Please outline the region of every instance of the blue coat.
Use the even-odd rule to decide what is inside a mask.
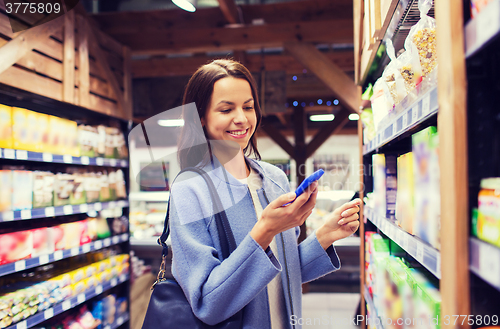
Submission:
[[[333,246],[324,251],[314,233],[298,245],[297,241],[299,227],[294,228],[277,235],[278,255],[267,253],[249,234],[257,220],[251,196],[246,185],[241,183],[231,175],[214,158],[214,162],[205,167],[219,194],[238,246],[227,259],[221,262],[218,256],[221,252],[216,225],[213,219],[213,208],[208,188],[203,178],[192,172],[186,172],[177,177],[171,189],[170,212],[171,241],[172,245],[172,273],[182,288],[196,316],[206,323],[212,325],[227,319],[244,307],[244,328],[271,329],[267,291],[266,286],[277,275],[281,276],[288,315],[287,319],[300,319],[302,311],[301,298],[301,284],[318,278],[340,268],[340,262]],[[282,194],[290,192],[289,183],[286,176],[279,168],[264,162],[247,159],[251,166],[261,175],[263,188],[257,192],[263,208]],[[299,328],[299,324],[293,325],[289,328]]]

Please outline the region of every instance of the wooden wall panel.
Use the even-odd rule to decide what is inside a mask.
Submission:
[[[52,98],[56,100],[62,101],[62,83],[56,81],[52,79],[43,77],[15,66],[12,66],[0,74],[0,83],[2,83],[37,94]]]

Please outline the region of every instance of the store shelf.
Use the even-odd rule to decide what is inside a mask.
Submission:
[[[121,325],[129,320],[129,315],[127,312],[116,319],[116,321],[109,325],[104,326],[104,328],[102,329],[115,329],[121,326]]]
[[[25,329],[30,328],[59,314],[73,308],[110,289],[121,283],[125,282],[130,279],[128,275],[121,275],[120,277],[114,278],[109,282],[99,285],[94,288],[88,289],[84,292],[76,296],[66,300],[42,312],[37,313],[18,323],[6,328],[9,329]],[[126,319],[124,318],[119,322],[123,323]],[[115,324],[118,325],[118,318]],[[109,329],[113,328],[111,324]]]
[[[130,165],[127,160],[119,159],[102,158],[102,157],[91,158],[86,156],[76,157],[69,155],[59,155],[48,153],[41,153],[23,150],[5,149],[0,147],[0,158],[25,161],[29,161],[53,163],[59,163],[81,165],[104,166],[126,168]]]
[[[356,237],[352,236],[336,241],[335,241],[333,245],[336,247],[359,247],[361,242],[361,241],[360,237]]]
[[[436,114],[438,111],[438,106],[437,87],[433,87],[427,92],[421,96],[412,104],[406,107],[398,114],[386,121],[387,123],[370,143],[363,145],[363,154],[365,155],[375,151],[379,148],[403,134],[407,132],[415,126],[421,123],[431,116]]]
[[[399,245],[404,250],[415,259],[423,266],[439,279],[441,279],[441,258],[440,251],[432,247],[431,246],[403,230],[384,217],[378,214],[372,209],[365,206],[364,211],[364,215],[381,231],[389,238]]]
[[[500,0],[492,0],[477,16],[469,21],[465,27],[465,56],[467,57],[471,56],[479,50],[496,36],[500,33]]]
[[[469,242],[470,254],[470,270],[494,287],[500,291],[500,248],[497,247],[476,238],[470,238]]]
[[[118,200],[120,201],[100,202],[88,204],[59,206],[55,207],[39,208],[4,212],[0,213],[0,222],[3,222],[19,220],[25,220],[58,216],[86,213],[90,211],[99,211],[104,209],[123,208],[128,207],[129,204],[127,200]]]
[[[130,245],[133,246],[152,246],[161,248],[161,247],[158,243],[158,238],[160,237],[156,237],[142,238],[140,239],[132,237],[130,239]],[[166,244],[170,245],[169,243]]]
[[[60,250],[53,253],[30,258],[3,265],[0,266],[0,276],[4,276],[13,273],[57,261],[67,258],[83,254],[127,241],[129,237],[128,232],[123,234],[92,242],[70,249]]]
[[[169,190],[164,192],[131,192],[129,195],[129,200],[132,201],[142,201],[161,202],[168,202],[168,199],[170,194]]]
[[[381,324],[383,323],[378,316],[378,314],[368,289],[365,285],[364,288],[364,298],[366,302],[371,310],[371,311],[375,313],[379,321],[377,321],[374,319],[369,319],[370,323],[374,324],[376,329],[384,329],[383,325]]]

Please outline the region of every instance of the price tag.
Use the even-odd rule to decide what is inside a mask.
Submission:
[[[125,160],[121,160],[121,167],[127,167],[127,161]]]
[[[53,317],[54,316],[54,312],[53,308],[52,308],[45,310],[44,314],[44,318],[47,319],[49,319]]]
[[[84,165],[89,165],[90,161],[89,157],[87,156],[82,156],[81,159],[81,163]]]
[[[8,212],[4,212],[2,216],[2,220],[5,221],[12,221],[14,218],[14,212],[12,211],[6,211]]]
[[[21,219],[31,219],[32,217],[31,210],[27,209],[21,211]]]
[[[63,257],[63,251],[61,250],[57,250],[59,251],[54,252],[54,260],[61,260]]]
[[[112,239],[112,243],[115,244],[119,243],[120,239],[119,236],[114,236]]]
[[[392,137],[394,137],[397,133],[397,124],[395,121],[392,125],[393,130],[392,131]]]
[[[63,208],[63,212],[65,215],[69,215],[73,214],[73,206],[71,205],[65,205]]]
[[[98,295],[102,293],[103,291],[103,287],[100,285],[98,285],[95,289],[95,294]]]
[[[96,249],[101,249],[102,247],[102,241],[98,240],[99,241],[95,241],[94,246],[95,249],[98,250]]]
[[[123,241],[127,241],[128,237],[128,234],[127,233],[123,233],[121,236],[121,240]]]
[[[68,164],[72,164],[73,162],[73,157],[70,155],[64,155],[63,158],[63,162]]]
[[[121,276],[119,277],[121,282],[125,282],[126,280],[126,275],[122,274],[123,275],[119,275]]]
[[[118,283],[116,278],[113,278],[111,281],[111,286],[113,287],[117,285],[117,283]]]
[[[25,260],[22,260],[15,262],[15,270],[16,272],[24,270],[26,267],[26,265]]]
[[[115,201],[111,201],[110,203],[109,201],[108,208],[112,209],[115,208],[116,208],[117,203]]]
[[[415,123],[417,121],[418,117],[418,106],[412,108],[412,123]]]
[[[47,264],[49,261],[49,255],[41,255],[39,258],[39,264],[42,265]]]
[[[104,159],[101,157],[97,157],[96,160],[96,165],[101,166],[105,165],[104,164]]]
[[[55,208],[53,207],[47,207],[46,209],[45,207],[44,213],[45,211],[45,216],[48,217],[55,217]]]
[[[79,206],[80,213],[87,213],[89,208],[88,205],[89,204],[83,204]]]
[[[69,300],[67,300],[63,302],[62,305],[62,309],[65,311],[71,308],[71,301]]]
[[[28,152],[25,150],[17,150],[16,153],[16,159],[21,160],[27,160],[28,158]]]
[[[422,264],[424,259],[424,247],[422,243],[418,242],[417,243],[417,249],[416,256],[416,260]]]
[[[110,246],[111,242],[111,239],[109,238],[107,238],[103,240],[103,245],[106,247]]]
[[[25,321],[21,321],[23,322],[19,322],[16,326],[16,329],[27,329],[27,322]]]
[[[117,162],[117,160],[115,159],[110,159],[110,165],[114,167],[116,166]]]
[[[80,304],[84,302],[85,302],[86,299],[85,294],[82,293],[77,296],[77,300],[78,304]]]
[[[117,320],[117,325],[120,326],[122,325],[124,321],[123,318],[124,317],[119,317]]]
[[[43,153],[42,156],[44,162],[53,162],[53,155],[49,153]]]
[[[79,254],[80,253],[79,251],[79,247],[75,247],[71,249],[71,256],[75,256]]]
[[[102,210],[102,204],[99,202],[94,204],[94,209],[95,211],[99,211]]]
[[[495,253],[489,251],[494,249],[489,246],[481,246],[479,253],[479,269],[482,277],[491,284],[496,286],[500,286],[500,263],[496,257],[492,257]]]
[[[402,117],[402,129],[405,129],[407,127],[408,123],[408,118],[407,120],[408,116],[407,113],[404,113]]]
[[[430,113],[430,94],[427,94],[422,100],[422,115],[425,116]]]
[[[11,149],[4,149],[4,158],[9,159],[15,159],[16,155],[15,154],[15,150]]]
[[[88,243],[82,246],[82,251],[83,253],[87,253],[90,252],[91,248],[91,247],[90,243]]]

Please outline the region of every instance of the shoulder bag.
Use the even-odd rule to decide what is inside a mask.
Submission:
[[[182,289],[175,280],[170,280],[165,278],[165,265],[168,248],[166,241],[169,235],[169,204],[167,211],[163,233],[157,242],[163,247],[162,256],[162,261],[156,281],[151,288],[153,290],[142,327],[144,329],[207,329],[211,328],[218,329],[236,329],[242,327],[242,321],[243,309],[228,319],[216,325],[211,326],[204,323],[195,316],[189,303],[186,298]],[[229,224],[225,211],[218,212],[214,210],[215,216],[215,220],[221,245],[223,259],[226,259],[236,247],[236,243]],[[206,172],[197,168],[187,168],[182,171],[193,171],[199,173],[205,180],[209,188],[212,201],[214,205],[214,209],[223,209],[221,201],[210,178]]]

